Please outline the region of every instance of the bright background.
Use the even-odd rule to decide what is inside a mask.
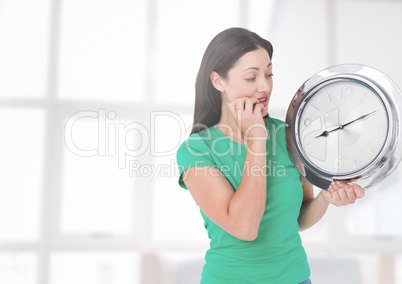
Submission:
[[[246,27],[269,39],[274,45],[274,90],[270,108],[270,115],[283,119],[292,96],[302,83],[319,70],[339,63],[359,63],[369,65],[383,71],[402,87],[402,44],[402,2],[387,0],[96,0],[1,0],[0,5],[0,284],[78,284],[191,283],[189,279],[197,279],[208,240],[197,207],[188,192],[178,187],[175,151],[188,134],[193,110],[195,76],[203,53],[210,40],[221,30],[234,26]],[[322,222],[301,235],[311,261],[314,283],[402,284],[402,166],[391,177],[377,187],[369,190],[365,198],[346,208],[331,207]]]

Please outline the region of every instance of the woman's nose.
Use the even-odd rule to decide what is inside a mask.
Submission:
[[[263,78],[265,79],[261,79],[259,83],[258,90],[260,92],[264,92],[269,93],[271,91],[272,85],[272,81],[273,80],[269,79]]]

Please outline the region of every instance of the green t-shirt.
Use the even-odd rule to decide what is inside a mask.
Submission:
[[[286,149],[285,136],[285,126],[282,121],[267,117],[266,121],[268,130],[266,166],[267,184],[267,195],[265,211],[260,226],[257,239],[253,241],[243,241],[229,234],[214,223],[201,211],[210,241],[210,247],[205,256],[206,263],[203,270],[201,283],[213,284],[231,283],[266,283],[295,284],[307,280],[311,274],[307,261],[307,257],[298,232],[298,218],[302,202],[303,194],[300,175],[291,160]],[[221,132],[217,127],[213,126],[190,136],[180,147],[177,154],[177,160],[180,173],[179,184],[186,189],[182,175],[183,171],[191,167],[197,167],[197,174],[202,178],[203,172],[210,167],[218,167],[236,191],[241,180],[244,167],[252,167],[244,163],[247,149],[244,145],[236,143]]]

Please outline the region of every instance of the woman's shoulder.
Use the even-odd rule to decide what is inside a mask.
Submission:
[[[285,132],[286,124],[283,120],[276,118],[271,117],[267,117],[267,126],[269,130],[269,131],[273,131],[277,133],[278,132]]]
[[[283,120],[276,118],[268,116],[267,115],[267,119],[266,117],[267,121],[268,121],[272,124],[273,124],[280,126],[285,125],[285,122]]]
[[[196,133],[192,133],[189,137],[182,142],[182,144],[195,144],[193,145],[201,144],[205,144],[205,142],[207,142],[211,140],[217,136],[217,131],[216,126],[212,126],[212,127],[207,128],[200,131]]]
[[[211,143],[216,136],[217,135],[216,130],[214,126],[212,126],[212,127],[204,129],[199,132],[191,134],[190,136],[181,143],[178,149],[178,154],[185,152],[200,152],[207,153]]]

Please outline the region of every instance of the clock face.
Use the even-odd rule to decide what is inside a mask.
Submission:
[[[315,169],[331,176],[344,176],[359,172],[369,165],[376,159],[386,143],[389,128],[388,111],[380,95],[373,89],[361,81],[350,79],[335,79],[317,87],[311,94],[306,96],[301,103],[296,120],[296,141],[303,160]]]

